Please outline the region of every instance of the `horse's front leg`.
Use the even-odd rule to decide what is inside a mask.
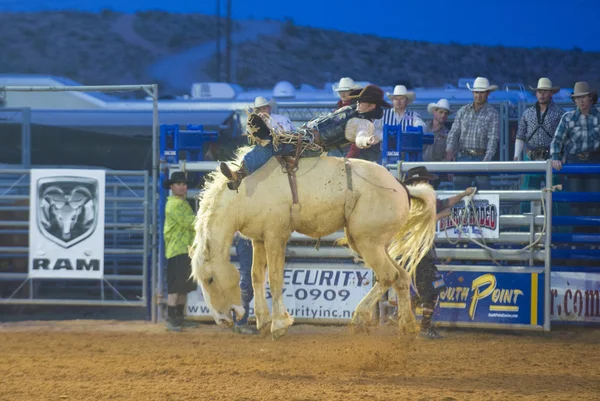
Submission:
[[[294,320],[287,311],[283,301],[283,284],[285,257],[285,242],[274,240],[276,241],[266,241],[265,244],[268,268],[270,289],[272,296],[272,319],[271,332],[274,340],[279,339],[287,333],[288,327],[292,325]]]
[[[269,315],[269,311],[266,298],[265,283],[265,278],[267,261],[265,247],[263,241],[253,240],[252,282],[254,293],[254,301],[256,321],[256,326],[262,336],[269,334],[271,320]]]

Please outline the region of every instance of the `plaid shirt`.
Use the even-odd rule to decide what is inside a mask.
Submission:
[[[565,110],[558,106],[554,102],[550,102],[544,114],[538,113],[539,107],[538,103],[533,107],[528,108],[523,114],[520,121],[516,138],[525,142],[530,149],[544,148],[548,149],[551,143],[557,127]]]
[[[487,102],[477,113],[472,103],[459,108],[448,136],[446,151],[453,151],[467,149],[486,151],[483,161],[490,161],[497,151],[499,145],[500,127],[499,112]]]
[[[600,112],[596,107],[591,107],[590,112],[588,116],[583,115],[578,108],[568,112],[563,115],[557,128],[552,142],[550,148],[550,152],[552,156],[552,160],[561,160],[564,153],[573,154],[600,150]]]

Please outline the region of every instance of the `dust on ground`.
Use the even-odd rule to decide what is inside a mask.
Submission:
[[[243,336],[210,324],[204,324],[181,333],[166,332],[163,325],[144,322],[77,320],[73,321],[36,321],[0,324],[0,400],[322,400],[574,400],[598,400],[600,392],[600,329],[571,327],[547,333],[509,333],[462,331],[445,331],[446,339],[435,341],[403,337],[392,327],[376,327],[369,333],[353,334],[347,327],[294,325],[285,337],[276,342],[254,336]]]

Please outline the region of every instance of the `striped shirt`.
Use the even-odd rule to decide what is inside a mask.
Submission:
[[[452,151],[453,152],[467,149],[485,151],[485,155],[483,161],[490,161],[496,153],[499,145],[500,131],[500,123],[499,114],[495,107],[487,103],[478,111],[475,111],[473,102],[460,108],[455,117],[455,119],[448,135],[446,151]]]
[[[403,131],[405,131],[407,126],[416,127],[423,126],[423,132],[427,132],[427,126],[419,114],[413,111],[409,110],[405,111],[405,113],[401,115],[396,112],[394,108],[391,108],[384,111],[384,114],[382,120],[382,125],[401,125]]]
[[[188,254],[188,246],[192,245],[195,235],[194,222],[195,216],[189,203],[180,197],[176,196],[168,196],[165,208],[165,219],[163,233],[165,244],[165,255],[167,259],[183,254]]]
[[[566,111],[551,101],[544,113],[538,113],[539,107],[538,103],[533,107],[528,108],[522,115],[518,128],[516,139],[521,140],[527,144],[528,148],[532,149],[543,148],[548,149],[552,141],[554,134],[562,116]]]
[[[587,152],[596,151],[600,149],[600,112],[596,107],[591,107],[588,115],[583,115],[578,108],[568,112],[563,115],[557,128],[552,142],[550,148],[550,152],[552,156],[552,160],[561,160],[564,154],[577,154]]]

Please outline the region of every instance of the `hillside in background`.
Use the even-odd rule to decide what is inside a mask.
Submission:
[[[447,83],[455,84],[460,77],[487,76],[495,84],[518,82],[533,86],[540,76],[549,76],[558,85],[571,88],[576,80],[586,80],[595,85],[599,83],[597,68],[600,63],[600,54],[578,50],[534,49],[437,44],[360,35],[296,26],[292,22],[236,21],[233,26],[235,51],[234,82],[246,87],[271,87],[279,80],[288,80],[297,86],[304,82],[321,88],[326,81],[336,81],[343,75],[388,86],[403,81],[413,86],[438,86]],[[217,20],[214,16],[177,14],[154,11],[138,13],[134,15],[106,11],[98,14],[65,11],[30,13],[0,13],[0,73],[47,74],[67,77],[84,84],[159,83],[164,92],[189,93],[189,85],[200,80],[218,80],[216,49]],[[221,20],[221,33],[224,34],[224,20]]]

